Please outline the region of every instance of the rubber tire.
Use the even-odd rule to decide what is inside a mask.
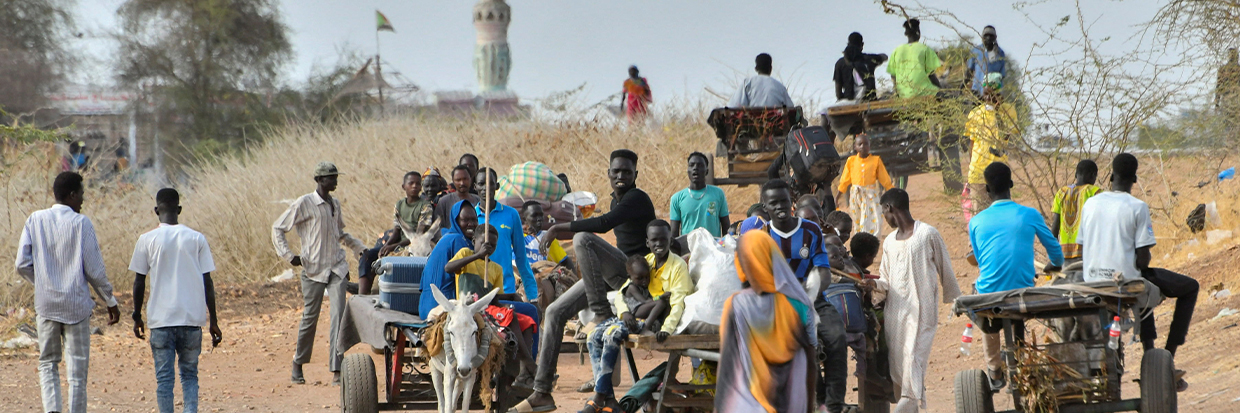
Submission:
[[[1178,411],[1178,396],[1176,391],[1175,370],[1173,357],[1170,352],[1164,349],[1152,349],[1144,352],[1141,363],[1140,380],[1140,388],[1141,396],[1140,413],[1173,413]]]
[[[377,381],[376,371],[373,360],[368,354],[355,353],[347,355],[344,359],[341,370],[341,411],[345,413],[374,413],[378,412]]]
[[[995,412],[993,401],[993,394],[990,388],[989,378],[983,370],[975,369],[958,372],[955,377],[954,382],[956,413],[991,413]]]

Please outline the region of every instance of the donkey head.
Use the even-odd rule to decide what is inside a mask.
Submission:
[[[455,370],[459,377],[466,377],[471,373],[472,369],[470,362],[478,353],[478,334],[481,334],[473,316],[487,307],[498,293],[498,289],[492,291],[474,303],[447,299],[438,288],[432,288],[432,292],[437,302],[444,310],[443,316],[447,318],[444,326],[445,342],[450,345],[455,357]]]

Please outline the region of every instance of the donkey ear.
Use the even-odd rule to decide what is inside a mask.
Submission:
[[[481,298],[476,302],[469,305],[469,309],[471,313],[476,313],[489,306],[492,301],[499,291],[499,288],[496,288],[486,295]]]
[[[448,312],[452,312],[455,308],[455,303],[451,302],[441,291],[437,286],[432,285],[431,291],[436,301],[444,310]]]

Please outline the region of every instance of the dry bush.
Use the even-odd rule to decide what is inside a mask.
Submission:
[[[315,189],[310,172],[318,161],[333,161],[343,173],[336,196],[343,202],[347,231],[368,243],[390,226],[392,206],[403,194],[399,187],[404,171],[422,171],[433,164],[447,174],[463,152],[477,153],[483,165],[506,171],[509,166],[533,159],[569,176],[574,190],[588,190],[600,195],[600,210],[607,210],[610,190],[605,175],[610,150],[629,147],[640,155],[638,185],[650,194],[661,217],[666,217],[668,198],[687,185],[685,158],[692,151],[712,152],[715,138],[709,128],[699,123],[669,122],[658,128],[627,128],[539,122],[500,122],[433,118],[375,121],[331,126],[301,125],[281,130],[244,156],[229,157],[188,169],[179,189],[183,191],[183,223],[204,233],[211,244],[217,267],[214,277],[222,283],[263,280],[289,267],[275,255],[270,236],[272,223],[292,200]],[[84,210],[97,228],[110,277],[120,292],[129,288],[133,276],[126,270],[136,237],[158,224],[153,211],[153,189],[119,189],[113,184],[93,184],[87,191]],[[38,156],[26,156],[21,167],[0,178],[7,192],[2,215],[10,217],[0,232],[0,250],[14,252],[25,216],[54,203],[49,189],[59,160],[48,144]],[[31,295],[28,285],[21,286],[11,264],[0,269],[0,306],[29,304]],[[726,188],[733,212],[740,215],[756,197],[753,188],[742,189]]]

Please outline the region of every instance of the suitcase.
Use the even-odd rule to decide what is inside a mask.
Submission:
[[[834,146],[834,141],[827,129],[819,126],[812,126],[791,131],[788,135],[784,148],[785,162],[790,171],[790,176],[799,184],[803,185],[822,182],[829,183],[839,172],[839,166],[840,157]]]
[[[390,309],[416,315],[419,313],[419,302],[421,292],[420,283],[423,270],[428,262],[426,257],[394,257],[382,257],[379,265],[377,286],[379,291],[380,300],[387,305]]]

